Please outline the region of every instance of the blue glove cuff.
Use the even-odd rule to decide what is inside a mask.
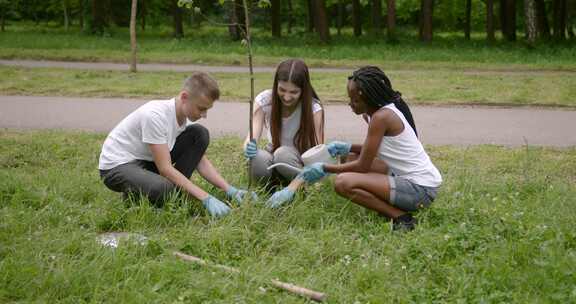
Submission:
[[[226,192],[226,195],[229,197],[231,197],[235,195],[238,191],[238,189],[231,185],[229,185],[229,187]]]

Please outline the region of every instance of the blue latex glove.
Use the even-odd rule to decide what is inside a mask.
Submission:
[[[245,147],[244,154],[246,158],[251,159],[257,156],[257,146],[256,141],[257,140],[253,139],[249,141]]]
[[[327,148],[332,157],[339,156],[346,156],[350,151],[352,145],[350,143],[338,141],[334,141],[327,144]]]
[[[297,176],[301,178],[309,184],[315,183],[327,175],[327,174],[324,170],[324,164],[319,162],[317,162],[307,166],[305,166],[302,171],[302,172]]]
[[[223,216],[230,212],[230,207],[229,207],[224,203],[211,195],[208,196],[208,197],[203,200],[202,201],[203,205],[206,209],[212,216],[217,217]]]
[[[244,200],[245,199],[248,192],[247,190],[239,189],[235,188],[235,187],[230,185],[227,191],[226,190],[226,195],[232,200],[239,204],[241,204]],[[259,199],[258,198],[257,194],[253,191],[251,191],[250,194],[252,201],[256,201]]]
[[[283,189],[274,193],[269,199],[266,203],[266,206],[270,208],[277,208],[286,203],[291,201],[294,197],[295,193],[290,189],[286,187],[286,188]]]

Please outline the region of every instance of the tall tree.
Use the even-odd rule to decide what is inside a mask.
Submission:
[[[171,9],[173,20],[173,35],[174,37],[179,39],[183,37],[184,37],[183,22],[183,13],[181,8],[178,4],[178,0],[171,0]]]
[[[470,40],[471,24],[471,0],[466,0],[465,5],[465,19],[464,30],[465,38],[466,40]]]
[[[312,32],[314,31],[315,25],[315,18],[314,5],[313,1],[315,0],[306,0],[307,8],[307,31],[311,33]]]
[[[139,2],[140,8],[139,12],[141,28],[142,31],[145,31],[146,27],[146,18],[148,11],[148,9],[147,4],[148,0],[140,0]]]
[[[494,11],[494,0],[486,0],[486,27],[487,41],[490,42],[494,42],[495,40],[495,32]]]
[[[534,0],[524,0],[525,21],[526,33],[526,40],[528,44],[532,45],[535,43],[537,35],[537,26],[536,15],[535,4]]]
[[[314,17],[315,23],[315,28],[319,35],[320,40],[325,43],[328,43],[330,40],[329,26],[327,13],[326,11],[325,0],[312,0],[315,15]]]
[[[550,33],[550,27],[549,25],[547,12],[546,5],[544,1],[545,0],[535,0],[535,5],[537,24],[537,28],[539,36],[543,39],[548,40],[549,40],[551,36]]]
[[[69,25],[69,5],[68,0],[62,0],[62,5],[64,20],[64,25],[65,31],[68,31]]]
[[[272,36],[275,37],[281,37],[281,18],[280,14],[281,8],[281,1],[279,0],[271,0],[270,10],[271,14],[271,24]]]
[[[287,0],[287,17],[288,22],[287,23],[287,33],[290,34],[292,33],[292,29],[294,20],[294,11],[292,3],[292,0]]]
[[[243,6],[242,0],[233,0],[228,3],[229,14],[229,33],[232,40],[237,41],[242,39],[245,32],[245,14]]]
[[[434,0],[421,0],[420,21],[420,40],[424,42],[431,42],[433,35],[433,23],[432,25]]]
[[[381,0],[373,0],[371,1],[372,5],[371,9],[372,17],[372,33],[376,35],[380,35],[381,34],[382,24],[382,4]]]
[[[360,0],[352,0],[352,20],[353,26],[354,36],[358,37],[362,35],[362,26],[361,7]]]
[[[337,0],[337,5],[336,3],[337,9],[337,20],[336,24],[337,28],[337,35],[341,35],[341,28],[343,27],[344,19],[344,7],[343,0]]]
[[[554,40],[558,41],[562,41],[566,39],[566,35],[565,34],[566,28],[567,4],[566,0],[553,0],[552,5],[553,3],[553,32]]]
[[[500,0],[500,10],[501,30],[503,35],[506,40],[511,41],[516,41],[516,0]]]
[[[130,35],[131,49],[130,72],[134,72],[134,74],[137,70],[137,51],[136,32],[136,28],[137,6],[137,0],[132,0],[131,6],[130,25]]]
[[[97,34],[101,35],[104,33],[105,21],[105,5],[104,1],[98,0],[91,0],[92,10],[91,26],[90,26],[92,34]]]
[[[387,37],[388,41],[392,42],[396,41],[396,7],[395,0],[387,0],[387,17],[386,15],[387,23]]]

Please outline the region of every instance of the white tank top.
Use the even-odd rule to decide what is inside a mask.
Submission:
[[[429,187],[438,187],[442,182],[442,178],[438,170],[431,161],[417,137],[414,131],[401,112],[392,103],[383,107],[393,111],[401,120],[404,126],[403,132],[395,136],[384,136],[380,145],[378,154],[378,158],[384,161],[388,164],[390,170],[394,175],[405,178],[418,185]]]

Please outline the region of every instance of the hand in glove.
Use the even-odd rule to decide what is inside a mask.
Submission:
[[[223,216],[230,212],[230,207],[229,207],[224,203],[211,195],[208,196],[208,197],[203,200],[202,201],[203,205],[210,214],[211,216],[218,217]]]
[[[251,159],[257,156],[257,146],[256,141],[255,139],[251,139],[246,145],[244,150],[244,154],[246,158]]]
[[[339,156],[345,156],[349,154],[351,148],[351,144],[349,143],[338,141],[334,141],[327,144],[327,148],[332,157]]]
[[[227,197],[232,200],[238,204],[241,204],[244,200],[249,198],[245,196],[249,193],[251,201],[255,201],[259,200],[257,194],[253,191],[248,192],[247,190],[239,189],[235,188],[235,187],[230,185],[227,191],[226,192]]]
[[[286,188],[283,189],[274,193],[269,199],[266,203],[266,206],[270,208],[277,208],[286,203],[291,201],[294,198],[295,192],[290,189],[286,187]]]
[[[319,162],[317,162],[305,167],[302,170],[302,171],[298,176],[309,184],[315,183],[327,175],[327,174],[324,170],[324,164]]]

